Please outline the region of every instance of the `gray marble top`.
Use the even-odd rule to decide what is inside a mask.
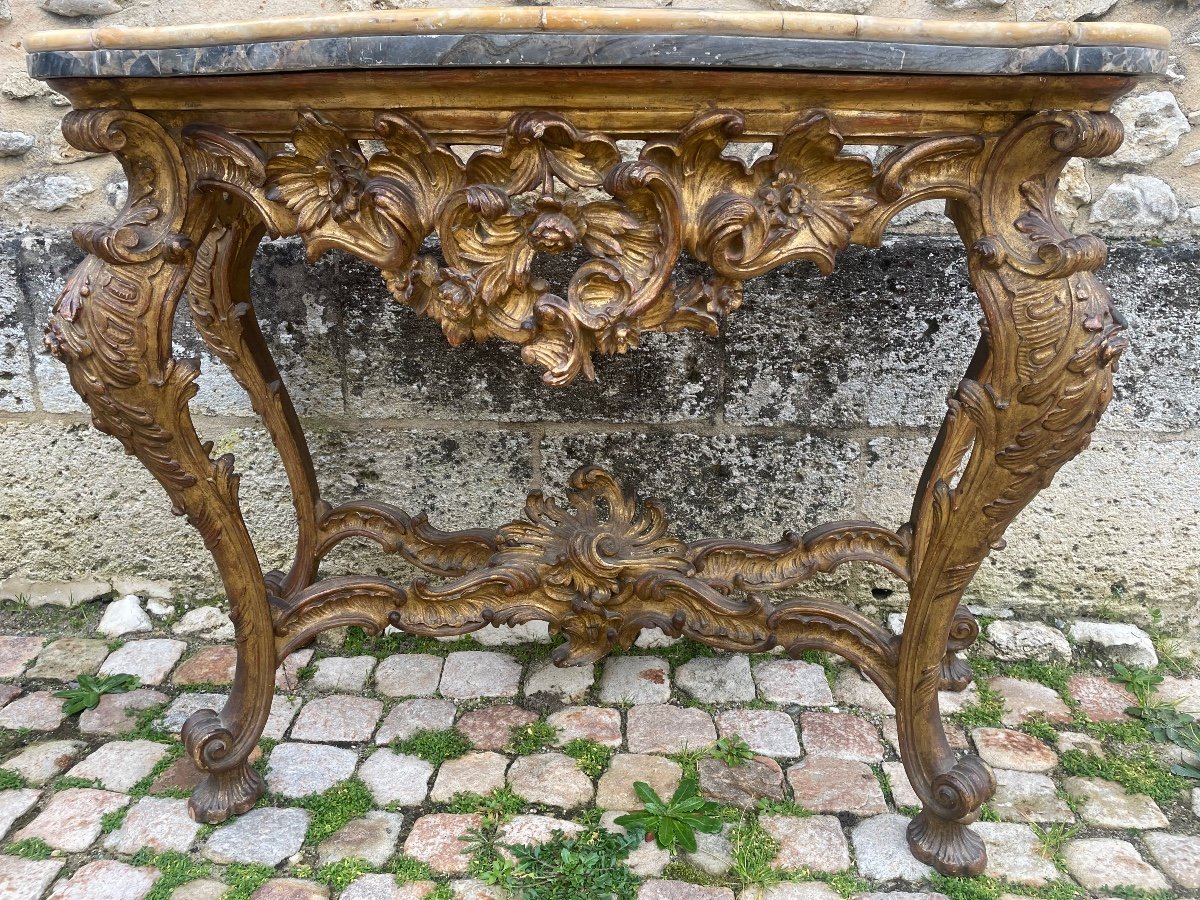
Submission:
[[[224,75],[295,71],[432,67],[611,67],[732,68],[772,70],[971,75],[1104,73],[1133,75],[1158,73],[1166,69],[1166,49],[1116,44],[1088,45],[1057,43],[1029,46],[970,46],[899,41],[751,35],[642,33],[608,34],[531,32],[485,32],[338,36],[179,47],[146,48],[48,49],[28,54],[29,74],[38,79]]]

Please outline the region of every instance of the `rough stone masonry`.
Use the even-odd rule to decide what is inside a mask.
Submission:
[[[296,243],[265,244],[255,267],[255,295],[265,331],[309,429],[326,495],[392,498],[448,527],[501,523],[515,517],[531,487],[558,494],[572,468],[597,461],[664,501],[683,532],[767,539],[835,517],[866,516],[894,525],[904,520],[915,481],[951,390],[974,347],[979,311],[966,279],[964,256],[936,205],[906,212],[881,251],[847,251],[827,281],[800,263],[748,284],[746,304],[718,336],[654,335],[629,355],[599,361],[599,382],[547,389],[511,346],[447,347],[437,325],[393,304],[376,272],[335,253],[308,267]],[[1200,326],[1200,77],[1200,16],[1190,2],[1115,0],[759,0],[746,6],[961,19],[1120,19],[1163,23],[1176,36],[1168,74],[1118,104],[1128,141],[1111,160],[1072,164],[1064,174],[1059,205],[1069,224],[1110,238],[1112,250],[1104,276],[1130,322],[1132,347],[1123,362],[1115,400],[1092,446],[1024,514],[970,588],[971,601],[1067,617],[1124,613],[1136,618],[1159,606],[1173,630],[1195,633],[1200,615]],[[0,595],[83,600],[142,575],[199,596],[217,590],[216,574],[197,536],[170,514],[162,490],[110,440],[92,431],[61,367],[41,350],[41,328],[66,274],[79,257],[67,234],[72,223],[109,219],[124,197],[124,180],[114,161],[77,152],[57,132],[66,101],[25,76],[21,35],[36,29],[104,24],[145,25],[423,5],[391,0],[212,0],[0,0],[0,517]],[[240,389],[181,320],[178,352],[203,359],[202,389],[193,405],[202,431],[238,459],[248,517],[267,567],[283,563],[292,537],[284,476]],[[881,612],[900,605],[899,585],[873,571],[849,570],[820,587]],[[365,551],[350,551],[332,564],[371,571],[390,564]],[[66,581],[76,587],[52,590],[39,583]],[[736,6],[726,0],[675,5]]]

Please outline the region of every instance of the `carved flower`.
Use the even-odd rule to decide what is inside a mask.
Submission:
[[[298,216],[298,230],[304,234],[318,228],[331,218],[338,223],[346,222],[359,211],[367,182],[366,160],[356,143],[349,141],[342,130],[310,111],[301,113],[301,123],[293,135],[294,151],[273,156],[267,164],[267,197],[283,203]]]
[[[559,209],[550,208],[541,210],[528,228],[528,236],[535,249],[542,252],[557,254],[569,251],[577,245],[580,237],[579,230],[571,218]]]
[[[789,152],[779,154],[772,166],[772,178],[756,193],[768,221],[771,234],[769,241],[794,238],[801,243],[823,248],[840,248],[844,246],[856,222],[875,202],[869,191],[873,180],[872,164],[860,157],[840,155],[837,138],[822,130],[824,122],[819,119],[797,129],[802,135],[790,134],[783,139]]]

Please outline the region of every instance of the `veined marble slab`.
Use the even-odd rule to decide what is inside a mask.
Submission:
[[[422,67],[476,67],[493,66],[731,68],[807,71],[977,75],[1102,73],[1132,75],[1163,72],[1168,52],[1160,48],[1120,44],[1086,45],[1064,43],[1024,46],[959,45],[879,40],[688,33],[603,33],[543,32],[435,33],[322,37],[195,46],[38,50],[28,54],[29,75],[41,79],[80,77],[159,77],[323,70]]]

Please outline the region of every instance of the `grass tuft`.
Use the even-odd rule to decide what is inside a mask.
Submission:
[[[472,745],[461,733],[454,729],[447,729],[438,731],[422,730],[405,740],[395,739],[389,745],[391,749],[397,752],[416,756],[438,766],[448,760],[461,757],[473,749]]]

